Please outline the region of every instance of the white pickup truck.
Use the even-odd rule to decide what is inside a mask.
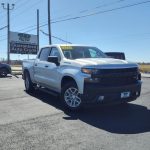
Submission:
[[[94,103],[99,104],[122,103],[126,103],[134,100],[140,96],[141,88],[141,75],[137,64],[133,63],[123,60],[108,58],[102,51],[97,48],[92,46],[74,45],[52,45],[41,48],[35,60],[23,60],[23,78],[25,82],[25,87],[27,92],[33,92],[34,89],[38,87],[42,90],[49,91],[60,95],[62,101],[64,105],[68,108],[72,110],[78,109],[84,104],[88,104]]]

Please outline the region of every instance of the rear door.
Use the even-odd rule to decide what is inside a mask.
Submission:
[[[34,75],[35,81],[41,85],[45,86],[46,80],[47,80],[46,78],[47,76],[45,71],[47,68],[48,64],[47,59],[48,61],[48,57],[50,54],[51,48],[49,47],[45,47],[47,48],[42,48],[38,57],[35,62],[34,67]]]

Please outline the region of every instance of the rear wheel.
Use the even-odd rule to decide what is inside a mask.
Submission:
[[[3,68],[1,69],[0,70],[0,76],[2,77],[6,77],[8,73],[7,69]]]
[[[64,85],[62,89],[61,98],[66,108],[70,109],[71,110],[77,110],[81,107],[82,103],[81,94],[80,94],[77,86],[75,82],[69,82],[68,84]]]
[[[25,80],[24,80],[26,92],[30,93],[34,91],[34,85],[31,80],[30,76],[28,72],[25,72]]]

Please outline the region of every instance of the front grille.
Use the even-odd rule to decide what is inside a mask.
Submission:
[[[100,69],[98,72],[98,74],[102,74],[100,73],[104,74],[108,73],[112,74],[113,73],[126,73],[135,72],[133,73],[138,72],[138,68],[136,67],[133,68],[128,68],[114,69]]]
[[[136,83],[138,79],[137,80],[138,74],[138,69],[136,68],[126,68],[122,69],[102,69],[100,70],[96,73],[92,75],[92,78],[96,78],[98,79],[100,84],[104,86],[114,86],[127,85]]]

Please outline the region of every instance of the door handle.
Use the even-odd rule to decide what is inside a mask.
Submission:
[[[48,65],[45,65],[46,68],[48,68]]]

